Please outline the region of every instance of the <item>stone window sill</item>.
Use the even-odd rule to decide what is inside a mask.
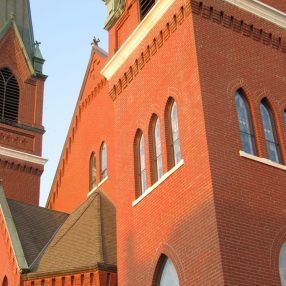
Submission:
[[[243,151],[239,151],[240,156],[248,159],[252,160],[268,165],[279,169],[284,170],[286,171],[286,166],[272,161],[268,159],[264,158],[258,157],[254,155],[249,154]]]
[[[108,179],[108,176],[107,176],[99,182],[98,185],[93,188],[87,195],[88,197],[93,194],[97,189],[98,191],[98,188],[104,184]]]
[[[133,208],[135,206],[147,196],[163,182],[170,176],[175,172],[182,166],[184,165],[184,160],[182,160],[176,164],[173,168],[166,173],[155,183],[150,187],[138,198],[134,201],[132,203]]]

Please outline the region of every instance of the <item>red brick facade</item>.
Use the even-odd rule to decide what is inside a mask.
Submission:
[[[99,187],[114,200],[117,212],[118,285],[152,285],[160,255],[164,254],[171,258],[175,265],[182,285],[279,285],[278,259],[279,251],[285,237],[285,171],[241,156],[238,151],[242,150],[234,98],[235,93],[239,88],[243,89],[250,105],[259,157],[268,157],[259,107],[261,100],[266,97],[274,113],[284,163],[286,159],[286,132],[283,114],[286,104],[284,92],[285,77],[285,30],[248,12],[220,0],[176,1],[172,6],[107,83],[98,73],[135,29],[139,22],[137,1],[127,1],[126,10],[109,32],[110,57],[106,59],[95,53],[90,62],[99,64],[90,66],[72,123],[47,206],[59,210],[72,211],[80,201],[84,201],[89,190],[89,158],[92,152],[96,152],[98,163],[100,143],[106,141],[108,153],[108,179]],[[165,112],[170,97],[177,102],[181,152],[183,164],[136,205],[132,204],[136,198],[136,179],[134,151],[135,132],[139,129],[144,133],[148,188],[152,185],[151,178],[152,163],[149,155],[153,148],[149,130],[152,115],[156,113],[161,123],[161,134],[164,174],[170,169],[168,161],[168,121]],[[286,1],[264,1],[265,3],[283,11],[286,11]],[[97,184],[99,180],[99,165],[97,165]]]
[[[109,53],[107,57],[100,48],[94,46],[84,82],[49,198],[47,204],[48,208],[70,213],[86,200],[90,191],[90,157],[93,152],[96,157],[96,183],[99,190],[107,195],[116,207],[117,235],[117,274],[103,271],[83,271],[79,273],[51,273],[46,277],[21,276],[23,285],[109,285],[147,285],[157,285],[157,277],[163,255],[171,259],[175,266],[181,286],[198,285],[280,285],[279,270],[279,254],[281,246],[286,239],[285,218],[285,193],[286,131],[284,115],[286,104],[284,92],[286,88],[285,77],[286,39],[285,29],[269,21],[254,15],[254,11],[245,11],[227,1],[217,0],[192,1],[176,0],[108,81],[102,74],[102,70],[125,44],[139,24],[138,1],[126,2],[125,10],[109,31]],[[235,94],[240,88],[243,92],[250,107],[257,153],[253,157],[243,151],[235,102]],[[272,111],[282,156],[282,164],[275,164],[269,160],[260,108],[261,101],[266,99]],[[177,104],[181,160],[174,167],[171,162],[169,109],[171,101]],[[151,155],[154,149],[154,143],[151,132],[154,115],[160,120],[163,169],[164,176],[154,184],[154,163]],[[136,135],[139,129],[144,136],[147,183],[148,191],[141,196],[138,181],[138,155]],[[100,147],[106,142],[108,177],[101,181]],[[259,1],[286,12],[286,1],[265,1]]]

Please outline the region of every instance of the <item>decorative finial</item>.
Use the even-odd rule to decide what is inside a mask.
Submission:
[[[15,17],[15,13],[12,12],[8,14],[11,20],[13,20]]]
[[[41,43],[42,42],[35,41],[34,44],[35,47],[39,47],[39,46]]]
[[[99,38],[94,37],[93,40],[94,41],[90,44],[94,46],[99,46],[100,40]]]

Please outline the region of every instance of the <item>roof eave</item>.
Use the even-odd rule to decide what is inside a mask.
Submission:
[[[2,214],[10,240],[14,254],[15,257],[17,262],[18,268],[20,273],[26,273],[29,271],[29,267],[25,257],[21,242],[14,222],[8,203],[2,186],[0,186],[0,210]]]

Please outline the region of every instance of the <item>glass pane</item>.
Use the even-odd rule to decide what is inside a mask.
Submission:
[[[245,101],[239,92],[238,91],[235,97],[236,105],[236,106],[239,124],[240,131],[242,131],[246,133],[251,134],[251,131],[249,119],[247,107]]]
[[[147,181],[146,177],[145,162],[145,150],[144,141],[144,137],[142,134],[140,141],[139,147],[140,157],[140,170],[141,184],[141,188],[142,194],[147,188]]]
[[[90,188],[93,189],[96,185],[96,158],[94,154],[93,154],[90,161]]]
[[[275,143],[267,141],[267,148],[270,161],[271,160],[278,163],[280,162],[278,155],[277,148],[278,148]]]
[[[284,121],[286,124],[286,109],[284,112]]]
[[[286,244],[285,241],[281,248],[279,258],[279,270],[281,282],[281,286],[286,286]]]
[[[266,140],[268,140],[274,142],[276,141],[274,139],[273,128],[270,115],[268,110],[263,103],[262,105],[261,103],[260,107],[263,123],[264,131]]]
[[[107,144],[103,143],[101,151],[101,179],[105,178],[107,175],[107,150],[106,145]]]
[[[244,133],[240,132],[242,133],[240,133],[241,139],[243,150],[244,151],[247,153],[252,154],[254,154],[253,143],[252,145],[253,140],[251,135]]]
[[[160,129],[160,123],[159,119],[157,119],[155,127],[155,138],[156,152],[156,156],[157,174],[158,178],[156,179],[160,179],[161,178],[163,174],[162,165],[162,155],[161,146]]]
[[[159,286],[179,286],[179,280],[177,272],[174,265],[170,259],[167,259],[162,272]]]
[[[269,159],[273,161],[278,163],[280,162],[279,149],[278,143],[276,140],[275,133],[273,132],[276,132],[273,120],[272,120],[270,112],[272,112],[264,105],[266,104],[261,103],[260,105],[260,109],[263,123],[265,138],[267,143],[267,147]]]
[[[236,107],[239,125],[241,139],[243,151],[248,152],[246,153],[254,154],[254,146],[253,141],[254,143],[252,129],[250,121],[250,116],[248,110],[247,102],[244,99],[240,92],[237,92],[235,97]]]
[[[176,102],[174,102],[171,111],[171,123],[172,131],[173,147],[175,166],[181,159],[180,148],[179,135],[178,118],[177,113],[177,109]]]

